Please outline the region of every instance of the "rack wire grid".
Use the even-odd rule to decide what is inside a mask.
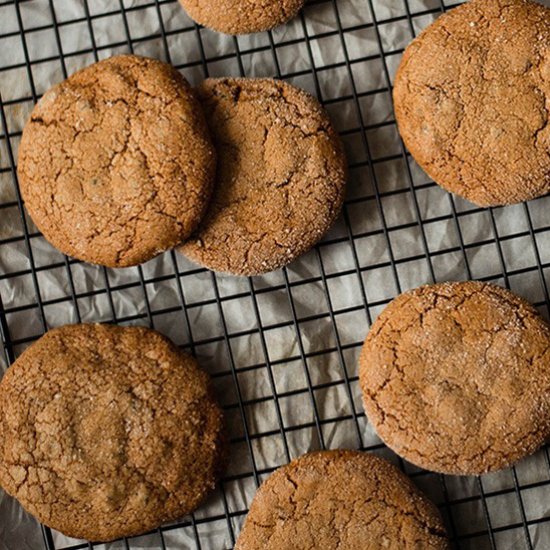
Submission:
[[[357,379],[357,356],[369,325],[389,300],[407,288],[434,281],[470,278],[498,282],[529,298],[548,318],[550,250],[549,200],[545,198],[508,208],[480,209],[442,191],[419,170],[399,140],[391,106],[391,81],[404,47],[423,28],[452,5],[439,0],[313,0],[291,24],[271,32],[237,38],[219,35],[194,24],[175,0],[0,0],[0,321],[5,367],[29,344],[53,326],[71,322],[104,321],[154,326],[196,355],[214,379],[228,419],[232,458],[227,472],[214,495],[194,515],[145,535],[106,545],[70,540],[22,515],[21,524],[33,527],[39,538],[8,524],[17,505],[6,497],[0,500],[0,547],[61,549],[108,548],[232,548],[258,484],[277,467],[313,448],[351,447],[376,452],[397,463],[440,507],[456,549],[547,549],[550,545],[550,463],[547,447],[510,470],[477,478],[448,477],[422,471],[398,459],[376,437],[362,411]],[[173,251],[141,266],[124,270],[109,270],[64,257],[47,244],[27,217],[17,185],[16,158],[22,128],[35,102],[52,83],[97,60],[122,51],[148,55],[170,61],[192,82],[218,75],[275,76],[314,92],[329,111],[346,145],[350,167],[349,192],[341,219],[320,245],[287,268],[263,277],[237,278],[217,275],[195,266]]]

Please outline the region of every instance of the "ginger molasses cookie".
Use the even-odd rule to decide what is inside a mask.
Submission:
[[[179,0],[191,18],[200,24],[219,32],[230,34],[242,34],[266,31],[284,23],[295,17],[304,4],[306,0]]]
[[[548,124],[550,108],[550,10],[540,4],[526,0],[472,0],[443,15],[410,44],[406,50],[396,77],[394,91],[395,112],[400,132],[406,145],[415,159],[428,175],[448,191],[455,193],[480,206],[506,205],[532,199],[550,192],[550,128]]]
[[[156,60],[129,55],[123,55],[104,60],[79,71],[47,92],[35,107],[24,130],[20,147],[18,173],[21,190],[28,212],[46,239],[63,252],[82,260],[111,267],[123,267],[141,263],[181,243],[192,231],[200,220],[210,196],[215,167],[215,155],[200,106],[186,80],[171,66]]]
[[[302,550],[316,548],[325,550],[388,549],[449,549],[448,540],[438,510],[413,484],[405,475],[387,461],[371,454],[354,451],[322,451],[307,454],[276,470],[259,488],[234,550]]]
[[[360,381],[367,417],[385,443],[397,453],[420,467],[442,473],[472,475],[502,469],[535,451],[550,434],[550,328],[531,305],[509,291],[494,285],[469,281],[424,286],[402,294],[389,304],[373,325],[366,339],[360,358]]]
[[[180,250],[190,259],[212,270],[240,275],[253,275],[269,272],[284,266],[313,246],[332,225],[339,213],[343,202],[346,176],[346,163],[342,145],[325,112],[317,101],[304,91],[283,82],[269,79],[242,79],[225,78],[205,80],[198,90],[218,153],[217,179],[211,204],[198,229]]]
[[[5,375],[0,384],[0,485],[43,523],[72,537],[105,541],[141,533],[189,513],[198,506],[214,486],[224,460],[223,416],[211,392],[207,374],[199,369],[194,359],[183,353],[157,332],[146,328],[128,328],[105,325],[71,325],[51,330],[22,354]]]

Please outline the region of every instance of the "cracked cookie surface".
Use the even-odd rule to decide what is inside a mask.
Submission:
[[[388,305],[373,325],[366,339],[360,358],[360,381],[367,417],[386,444],[402,457],[425,469],[451,474],[473,475],[503,469],[535,451],[550,434],[550,327],[532,306],[506,289],[485,283],[469,281],[424,286],[400,295]]]
[[[532,199],[550,192],[550,128],[548,124],[550,108],[550,9],[529,0],[472,0],[441,16],[416,39],[406,49],[395,80],[394,103],[399,130],[407,147],[415,159],[431,178],[447,190],[457,194],[480,206],[506,205]]]
[[[186,80],[171,66],[156,60],[124,54],[104,60],[79,71],[63,82],[50,89],[36,105],[24,130],[19,151],[18,173],[21,190],[29,214],[46,239],[62,252],[82,260],[111,267],[122,267],[139,264],[181,243],[195,228],[203,214],[210,196],[215,168],[215,156],[201,108]]]
[[[223,33],[232,34],[242,34],[266,31],[284,23],[295,17],[304,4],[306,0],[179,0],[192,19],[204,26]]]
[[[199,369],[194,359],[183,353],[156,331],[144,328],[103,325],[70,325],[50,331],[23,353],[0,381],[0,485],[43,523],[72,537],[105,541],[137,534],[157,527],[163,522],[179,518],[196,508],[213,487],[223,465],[225,452],[222,414],[211,392],[207,374]]]
[[[344,197],[346,174],[346,163],[342,145],[325,112],[316,99],[303,91],[283,82],[267,79],[225,79],[208,79],[197,89],[218,153],[217,179],[209,208],[198,229],[180,250],[192,260],[212,270],[240,275],[254,275],[269,272],[286,265],[313,246],[333,224],[341,209]]]
[[[368,453],[341,450],[309,453],[278,469],[264,482],[257,492],[234,550],[292,550],[336,549],[345,550],[366,549],[377,550],[381,548],[406,550],[421,549],[447,550],[450,546],[437,508],[419,491],[407,477],[387,461]]]

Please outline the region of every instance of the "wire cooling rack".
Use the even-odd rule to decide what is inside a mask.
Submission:
[[[248,37],[224,37],[195,25],[174,0],[0,0],[0,321],[5,367],[12,363],[23,348],[53,326],[70,322],[110,321],[154,326],[196,355],[214,379],[226,411],[232,445],[232,464],[215,494],[194,515],[149,534],[107,545],[70,540],[34,523],[9,499],[0,497],[0,547],[62,549],[99,548],[232,548],[257,486],[274,468],[309,450],[322,447],[360,448],[382,454],[402,467],[440,507],[454,545],[462,549],[550,549],[550,461],[547,448],[508,471],[480,478],[445,477],[419,470],[399,460],[377,440],[362,411],[357,381],[357,356],[369,325],[387,302],[402,290],[428,282],[470,278],[494,281],[518,291],[548,315],[550,252],[549,200],[543,199],[504,209],[478,209],[446,193],[429,181],[412,161],[399,140],[391,108],[391,81],[404,47],[417,32],[450,6],[439,0],[312,0],[296,20],[281,29]],[[344,139],[350,163],[349,193],[341,220],[320,245],[286,269],[267,276],[247,279],[219,276],[192,265],[177,253],[171,252],[136,269],[108,270],[74,261],[51,249],[25,214],[16,179],[16,155],[22,128],[36,100],[54,82],[99,59],[120,52],[133,52],[170,61],[194,83],[209,75],[275,76],[310,90],[325,104]]]

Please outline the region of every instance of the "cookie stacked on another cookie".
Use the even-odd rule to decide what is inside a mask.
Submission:
[[[393,97],[399,130],[407,147],[415,159],[431,178],[446,189],[480,206],[506,205],[536,198],[550,191],[550,128],[548,124],[550,108],[550,9],[530,0],[472,0],[442,15],[407,47],[396,76]]]
[[[193,511],[213,488],[225,460],[225,443],[222,414],[211,391],[207,374],[199,369],[194,359],[183,353],[157,332],[144,328],[101,325],[73,325],[51,330],[24,352],[0,381],[0,485],[43,523],[72,537],[104,541],[142,533]]]
[[[155,60],[128,55],[109,58],[80,71],[47,92],[34,109],[25,128],[19,152],[18,172],[21,191],[30,215],[47,240],[63,252],[76,258],[109,267],[135,266],[185,242],[182,251],[192,259],[213,270],[240,275],[262,274],[282,267],[314,245],[334,222],[343,204],[346,175],[346,162],[342,145],[325,111],[311,95],[286,83],[270,79],[209,79],[197,88],[200,103],[184,79],[170,66]],[[219,157],[216,182],[216,149]]]
[[[85,261],[111,267],[123,267],[139,264],[179,244],[188,237],[201,219],[210,196],[215,168],[215,155],[201,108],[187,82],[172,66],[156,60],[130,55],[121,55],[104,60],[79,71],[63,82],[50,89],[36,105],[24,130],[19,150],[18,173],[20,186],[27,210],[45,238],[64,253]]]
[[[441,518],[437,509],[413,484],[405,475],[388,462],[371,454],[353,451],[322,451],[307,454],[276,470],[258,490],[234,550],[349,549],[401,549],[448,550],[449,544]]]
[[[550,435],[550,327],[532,306],[508,290],[490,284],[469,281],[429,285],[404,293],[391,302],[374,323],[366,339],[360,358],[360,381],[367,417],[385,443],[397,453],[422,468],[447,474],[476,475],[505,468],[535,451]]]

